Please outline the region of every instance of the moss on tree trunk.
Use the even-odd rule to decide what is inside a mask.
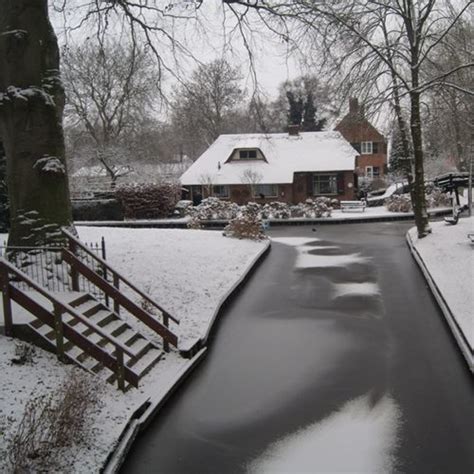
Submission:
[[[9,191],[11,222],[9,245],[39,245],[60,239],[59,227],[72,225],[72,217],[66,168],[64,139],[62,125],[64,101],[64,92],[59,73],[59,52],[57,39],[49,20],[47,0],[0,0],[0,130],[7,157],[7,179]]]

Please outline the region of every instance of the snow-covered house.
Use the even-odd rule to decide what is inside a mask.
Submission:
[[[295,204],[312,197],[323,196],[345,200],[354,198],[354,178],[355,160],[358,153],[339,132],[299,132],[294,128],[290,128],[290,133],[262,134],[241,134],[221,135],[193,164],[181,177],[181,185],[190,190],[190,197],[195,203],[202,198],[210,195],[242,204],[251,200],[260,201],[282,201]]]

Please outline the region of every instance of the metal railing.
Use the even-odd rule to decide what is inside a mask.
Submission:
[[[54,292],[64,292],[73,290],[73,283],[69,265],[63,260],[62,255],[63,246],[41,246],[37,247],[25,246],[7,246],[5,243],[0,249],[0,257],[3,257],[44,288]],[[78,255],[87,265],[92,266],[96,263],[92,255],[96,255],[105,260],[106,253],[104,237],[100,243],[95,243],[83,244],[87,251],[78,248]],[[76,283],[76,287],[75,291],[81,291],[89,293],[98,299],[103,301],[106,299],[104,293],[84,277],[80,277]],[[14,281],[13,279],[12,283],[21,289],[26,289],[27,286],[23,280]],[[99,274],[102,270],[98,268],[96,270]]]

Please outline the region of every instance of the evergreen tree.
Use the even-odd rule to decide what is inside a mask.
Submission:
[[[316,118],[318,114],[317,108],[314,102],[314,98],[313,94],[311,90],[306,90],[306,97],[304,106],[303,121],[302,126],[304,131],[321,131],[326,123],[326,119],[322,118],[318,120]]]
[[[300,95],[296,95],[293,91],[287,90],[286,95],[288,102],[289,109],[288,110],[288,125],[301,125],[303,117],[304,102],[302,97]]]

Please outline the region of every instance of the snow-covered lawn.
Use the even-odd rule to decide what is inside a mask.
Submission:
[[[146,291],[166,310],[172,315],[180,319],[178,330],[180,347],[184,347],[205,336],[208,326],[221,299],[229,291],[259,253],[269,244],[265,241],[238,240],[223,237],[222,232],[214,231],[175,229],[115,229],[104,227],[78,227],[79,236],[83,241],[96,242],[105,237],[108,262],[122,274],[131,277],[135,285]]]
[[[139,288],[144,289],[172,314],[182,319],[179,329],[180,343],[195,341],[205,335],[221,302],[248,270],[257,257],[267,246],[268,242],[256,242],[223,237],[221,232],[185,230],[95,228],[79,227],[79,235],[85,241],[99,241],[101,236],[105,236],[108,261],[122,273],[131,279]],[[139,389],[133,389],[124,394],[113,387],[101,382],[103,389],[101,396],[103,407],[95,412],[91,427],[93,434],[92,441],[85,439],[65,454],[59,472],[99,472],[108,454],[116,444],[132,413],[151,397],[155,399],[164,394],[189,361],[182,359],[176,351],[172,351],[144,378]],[[55,356],[36,348],[33,364],[13,365],[11,359],[15,357],[15,345],[12,339],[0,336],[0,370],[3,382],[0,387],[0,473],[6,469],[4,453],[7,446],[7,437],[3,433],[3,428],[8,435],[14,433],[22,415],[23,408],[34,393],[54,391],[67,376],[70,369],[57,362]]]
[[[468,343],[472,354],[474,346],[474,246],[467,237],[468,233],[474,232],[474,217],[469,218],[461,218],[456,226],[450,225],[444,222],[437,222],[431,223],[433,233],[422,239],[418,239],[415,227],[409,231],[413,243],[451,312]]]

